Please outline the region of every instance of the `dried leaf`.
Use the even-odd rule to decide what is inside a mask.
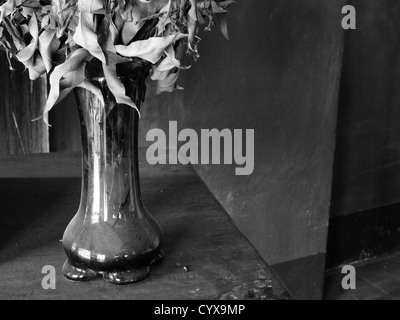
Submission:
[[[85,49],[81,48],[72,53],[62,65],[55,67],[50,77],[50,90],[49,95],[43,114],[47,113],[52,109],[54,105],[60,101],[60,91],[65,89],[65,82],[63,86],[60,85],[62,78],[69,74],[70,79],[73,76],[69,73],[78,72],[79,67],[86,61],[90,58],[90,53]],[[80,80],[80,77],[75,78]],[[79,84],[74,83],[78,86]]]
[[[105,13],[104,6],[104,1],[102,0],[78,0],[78,9],[82,12],[94,14],[92,13]]]
[[[104,105],[103,93],[91,80],[91,76],[86,69],[87,61],[95,60],[102,67],[107,84],[119,104],[125,104],[137,109],[134,102],[145,99],[145,81],[152,69],[151,79],[157,82],[158,92],[172,91],[181,88],[176,85],[180,69],[189,69],[182,66],[180,61],[185,51],[191,54],[195,60],[199,58],[198,47],[201,40],[198,36],[199,24],[208,23],[206,29],[210,30],[217,20],[223,36],[228,37],[226,17],[227,9],[235,0],[57,0],[0,0],[4,4],[0,5],[0,43],[5,49],[9,60],[12,56],[22,62],[29,71],[30,78],[35,79],[47,71],[50,76],[50,93],[44,110],[45,114],[75,87],[81,87],[93,92]],[[128,97],[124,86],[117,74],[117,68],[124,68],[124,77],[134,72],[138,78],[136,97]]]
[[[28,60],[32,58],[38,46],[39,32],[39,28],[37,20],[35,13],[31,18],[29,24],[29,30],[32,37],[31,43],[17,54],[17,57],[20,62],[24,63],[28,61]]]
[[[4,18],[5,17],[13,13],[15,9],[17,4],[17,0],[7,0],[0,8],[0,22],[2,22]]]
[[[165,49],[177,41],[186,37],[187,35],[179,33],[165,37],[153,37],[146,40],[138,41],[134,42],[128,46],[120,45],[116,45],[116,51],[123,56],[128,57],[138,57],[150,62],[154,64],[158,62],[161,58]]]
[[[78,26],[73,39],[75,43],[89,51],[91,55],[98,59],[103,63],[106,64],[106,58],[102,49],[98,41],[98,35],[95,29],[94,20],[95,16],[93,14],[85,12],[80,12],[79,16],[80,18]]]
[[[126,90],[123,84],[117,74],[116,68],[118,63],[126,62],[127,60],[120,57],[115,54],[110,53],[109,56],[108,64],[103,64],[103,68],[104,74],[108,87],[113,94],[118,104],[124,104],[132,107],[140,114],[139,110],[135,103],[134,103],[130,97],[126,96]]]
[[[58,49],[60,45],[60,41],[57,37],[57,30],[48,29],[43,31],[39,38],[39,50],[43,60],[47,72],[49,73],[53,67],[53,55]]]
[[[176,90],[183,90],[183,88],[175,84],[179,76],[179,69],[176,70],[176,71],[168,75],[165,79],[157,81],[157,85],[156,92],[158,94],[160,94],[164,92],[172,92]]]

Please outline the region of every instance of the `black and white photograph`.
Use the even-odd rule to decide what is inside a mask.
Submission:
[[[400,300],[400,2],[395,0],[0,0],[0,300],[127,300],[148,318],[247,318],[266,309],[270,300]]]

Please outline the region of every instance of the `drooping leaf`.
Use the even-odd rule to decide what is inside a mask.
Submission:
[[[94,14],[95,13],[105,13],[105,5],[103,0],[78,0],[78,9],[82,12]]]
[[[71,54],[64,63],[54,68],[54,69],[50,77],[50,90],[49,95],[43,114],[48,113],[59,100],[60,96],[60,91],[64,89],[60,85],[62,78],[68,74],[72,72],[76,72],[82,64],[90,58],[90,53],[86,49],[80,48]]]
[[[32,81],[37,79],[46,72],[46,71],[41,55],[36,51],[33,57],[23,64],[28,68],[29,73],[29,77]]]
[[[53,54],[56,52],[60,45],[60,41],[57,37],[57,30],[51,29],[45,29],[39,37],[39,50],[43,60],[47,72],[49,73],[53,67]]]
[[[133,108],[140,114],[139,110],[135,103],[133,102],[131,98],[126,95],[126,90],[124,85],[120,79],[117,74],[117,64],[128,61],[122,58],[115,54],[110,53],[109,56],[108,64],[103,64],[103,68],[104,74],[108,87],[113,94],[118,104],[122,104],[127,105]]]
[[[38,46],[39,32],[39,28],[37,19],[35,14],[33,14],[29,22],[29,31],[32,38],[30,44],[20,51],[16,55],[19,61],[25,65],[29,69],[30,73],[30,80],[34,80],[38,77],[37,72],[38,74],[38,69],[36,51]],[[43,63],[43,60],[40,61]]]
[[[17,0],[7,0],[0,8],[0,22],[2,22],[4,18],[5,17],[13,13],[17,5]]]
[[[55,104],[56,105],[60,102],[75,88],[83,84],[85,80],[84,78],[86,65],[86,61],[82,61],[76,69],[76,70],[70,72],[64,75],[62,80],[61,80],[59,84],[60,90],[59,96]]]
[[[38,45],[39,35],[39,27],[38,22],[36,18],[36,15],[34,14],[29,22],[29,31],[32,37],[31,43],[25,48],[18,52],[17,57],[19,61],[23,63],[29,60],[34,54],[36,50]]]
[[[89,80],[85,79],[84,81],[77,86],[85,89],[93,93],[100,101],[103,106],[105,105],[104,97],[100,89]]]
[[[221,32],[226,39],[229,40],[228,26],[227,23],[227,13],[222,13],[220,14],[219,14],[215,17],[217,18],[220,29]]]
[[[197,9],[196,0],[190,0],[191,7],[188,14],[188,39],[189,49],[193,51],[195,51],[193,47],[193,44],[195,40],[197,25],[198,20],[197,15]]]
[[[183,90],[183,88],[177,85],[176,82],[179,76],[179,69],[177,69],[166,77],[165,79],[157,81],[156,94],[160,94],[164,92],[172,92],[176,90]]]
[[[80,12],[79,16],[80,18],[78,26],[73,39],[75,43],[89,51],[91,55],[98,59],[103,63],[106,64],[106,58],[102,49],[98,41],[98,34],[96,33],[94,21],[95,17],[93,14],[85,12]]]
[[[140,22],[134,22],[136,21],[129,22],[125,21],[127,22],[123,22],[123,28],[122,26],[121,34],[122,44],[125,45],[129,44],[134,37],[135,37],[138,32],[143,26],[145,23],[144,21]]]
[[[191,67],[182,67],[180,62],[181,61],[176,58],[175,53],[174,46],[172,45],[165,50],[165,58],[160,61],[157,65],[153,67],[153,74],[151,75],[151,79],[154,80],[165,80],[169,75],[171,71],[171,70],[175,70],[176,68],[183,69],[188,69]]]
[[[179,33],[177,34],[171,35],[164,37],[153,37],[146,40],[138,41],[134,42],[128,46],[120,45],[116,45],[116,51],[121,55],[127,57],[138,57],[150,62],[154,64],[158,62],[161,58],[165,49],[177,41],[186,37],[187,35]]]

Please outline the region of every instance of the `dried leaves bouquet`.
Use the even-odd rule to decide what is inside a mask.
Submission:
[[[100,70],[115,98],[117,103],[125,104],[137,109],[134,102],[127,94],[121,78],[139,66],[150,71],[144,74],[157,82],[158,92],[169,91],[179,88],[176,84],[180,69],[187,68],[181,65],[181,60],[185,53],[191,54],[196,61],[198,57],[198,46],[200,38],[197,36],[200,24],[205,24],[208,31],[217,21],[223,34],[227,37],[226,17],[227,9],[235,0],[12,0],[0,1],[0,43],[5,49],[12,69],[11,58],[15,58],[26,66],[33,81],[46,72],[50,77],[50,90],[44,113],[48,112],[75,87],[82,87],[92,92],[104,103],[101,91],[92,80],[97,76],[95,70]],[[98,68],[88,68],[92,64]]]

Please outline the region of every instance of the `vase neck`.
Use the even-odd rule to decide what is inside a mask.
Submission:
[[[83,189],[81,201],[81,206],[86,206],[85,211],[93,223],[112,221],[116,219],[125,218],[130,214],[140,215],[142,210],[138,166],[138,113],[129,106],[116,104],[115,100],[104,81],[100,79],[96,82],[101,87],[105,102],[104,107],[96,96],[90,92],[80,88],[75,90],[80,115],[81,125],[83,164]]]

